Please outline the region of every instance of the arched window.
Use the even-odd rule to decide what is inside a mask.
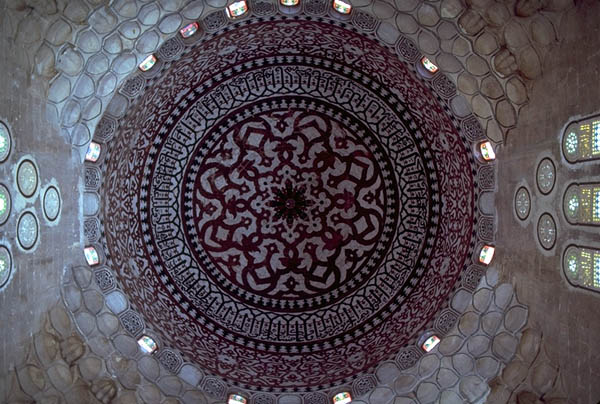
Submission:
[[[148,56],[138,65],[138,68],[143,72],[145,72],[149,70],[156,64],[157,60],[156,56],[152,54]]]
[[[433,74],[437,72],[439,69],[437,65],[436,65],[432,62],[427,57],[423,56],[421,59],[421,63],[426,70]]]
[[[347,404],[351,403],[352,399],[350,392],[340,392],[333,397],[333,403],[336,404]]]
[[[84,248],[84,255],[88,265],[93,266],[98,265],[100,261],[98,253],[94,246],[89,246]]]
[[[600,291],[600,250],[591,248],[574,246],[569,246],[566,250],[563,257],[563,269],[566,276],[570,283],[577,286],[597,291]]]
[[[154,339],[149,336],[145,335],[142,336],[142,337],[137,340],[138,344],[144,353],[152,354],[153,353],[158,349],[158,346]]]
[[[342,14],[350,14],[352,7],[348,2],[341,0],[334,0],[333,3],[333,9],[338,12]]]
[[[600,117],[596,116],[579,121],[572,122],[566,129],[563,135],[563,140],[562,145],[565,158],[572,163],[600,158]]]
[[[228,17],[232,19],[242,16],[248,12],[248,5],[246,1],[244,0],[238,0],[240,1],[235,1],[231,2],[227,5],[226,10]]]
[[[247,399],[244,397],[238,394],[230,394],[228,400],[227,404],[247,404]]]
[[[179,31],[182,38],[188,38],[195,34],[198,30],[200,25],[196,22],[192,22],[181,29]]]
[[[9,130],[7,126],[2,122],[0,122],[0,162],[4,162],[8,157],[10,153],[11,149],[11,139]]]
[[[566,219],[572,224],[585,224],[600,225],[600,184],[573,184],[567,188],[563,201],[563,209]]]

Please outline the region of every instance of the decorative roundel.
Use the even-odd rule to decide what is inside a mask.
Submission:
[[[578,274],[579,258],[579,249],[574,246],[569,246],[566,250],[563,256],[563,266],[567,275],[571,278],[576,278]]]
[[[384,47],[366,37],[327,23],[273,17],[272,21],[241,25],[183,50],[132,104],[107,147],[102,169],[107,173],[99,191],[102,199],[100,216],[108,265],[149,328],[161,330],[162,341],[211,374],[252,390],[307,391],[347,383],[414,342],[442,310],[473,253],[476,185],[473,176],[477,171],[469,142],[457,131],[458,124],[425,81]]]
[[[10,153],[12,144],[10,133],[8,127],[2,122],[0,122],[0,163],[5,162],[8,157]]]
[[[408,181],[398,184],[392,175],[403,160],[401,154],[395,165],[372,132],[348,116],[345,111],[318,100],[301,97],[273,98],[232,111],[232,116],[213,127],[204,146],[196,149],[182,183],[183,196],[180,209],[185,218],[184,233],[201,270],[232,295],[253,305],[263,305],[285,311],[313,310],[335,302],[372,277],[384,258],[378,251],[389,251],[398,219],[405,220],[409,212],[399,207],[400,195],[412,196],[426,207],[426,198],[409,190]],[[202,291],[183,283],[178,286],[191,298]],[[425,232],[415,232],[415,239],[422,243]],[[243,213],[232,221],[226,217],[238,211]],[[143,210],[142,217],[151,215]]]
[[[577,160],[579,148],[579,139],[577,133],[577,125],[571,125],[565,132],[563,136],[563,142],[562,144],[563,148],[563,152],[565,156],[568,161],[573,162]]]
[[[17,238],[22,248],[26,250],[30,250],[36,243],[38,239],[39,226],[36,216],[31,212],[24,212],[20,217],[18,221],[17,228]]]
[[[4,185],[0,184],[0,225],[4,224],[8,219],[10,215],[11,209],[11,198],[10,194],[8,190]]]
[[[0,288],[4,287],[10,278],[12,270],[12,257],[9,250],[4,246],[0,244]]]
[[[553,248],[556,241],[556,225],[554,220],[552,216],[548,213],[544,213],[540,218],[538,222],[537,228],[538,238],[540,243],[544,249],[549,250]]]
[[[579,187],[576,185],[570,185],[565,194],[563,200],[563,210],[565,215],[567,219],[570,223],[577,223],[579,218],[579,214],[581,202],[579,192]]]
[[[549,158],[545,158],[539,163],[536,174],[537,182],[539,190],[544,194],[547,194],[551,192],[554,186],[555,182],[555,176],[556,176],[554,163]]]
[[[35,192],[37,188],[38,184],[38,174],[37,169],[34,163],[30,160],[23,160],[19,165],[17,171],[17,182],[18,188],[22,195],[26,197],[31,197]]]
[[[520,187],[517,191],[515,197],[515,210],[517,215],[519,219],[524,220],[529,216],[531,205],[530,195],[528,191],[525,187]]]
[[[53,186],[47,188],[44,194],[43,203],[44,213],[46,217],[50,222],[56,220],[60,212],[61,201],[58,189]]]

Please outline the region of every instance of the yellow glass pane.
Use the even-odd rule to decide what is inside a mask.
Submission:
[[[580,189],[580,218],[581,222],[586,223],[592,223],[592,188],[589,186],[581,186]]]
[[[580,156],[584,159],[592,157],[591,148],[591,131],[590,124],[585,124],[580,125],[579,132]]]

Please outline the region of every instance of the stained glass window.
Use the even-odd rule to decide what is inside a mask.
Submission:
[[[138,67],[143,72],[145,72],[149,70],[154,66],[157,61],[157,59],[154,55],[150,55],[144,59],[140,64]]]
[[[492,146],[491,142],[487,141],[480,143],[480,149],[481,155],[484,160],[489,161],[494,160],[496,156]]]
[[[7,221],[10,213],[11,207],[11,201],[10,194],[7,188],[0,184],[0,225]]]
[[[5,246],[0,246],[0,287],[4,286],[7,282],[10,276],[12,268],[12,259],[9,251]]]
[[[247,399],[244,397],[238,394],[230,394],[228,400],[228,404],[245,404],[247,403]]]
[[[586,247],[569,246],[565,251],[563,259],[563,268],[566,276],[573,285],[593,290],[600,291],[600,250]]]
[[[556,170],[554,164],[550,158],[544,158],[539,164],[536,173],[537,184],[540,191],[544,194],[549,194],[553,190],[556,179]]]
[[[9,206],[8,197],[8,195],[3,192],[3,188],[0,188],[0,217],[4,215],[7,211]]]
[[[91,247],[88,247],[84,248],[84,255],[88,265],[93,266],[98,264],[99,262],[99,257],[97,252],[95,248],[90,246]]]
[[[199,24],[195,22],[193,22],[180,29],[180,34],[183,38],[187,38],[195,34],[199,28]]]
[[[578,267],[578,255],[576,250],[573,250],[568,253],[565,259],[566,263],[565,268],[570,277],[574,277],[577,275]]]
[[[574,162],[600,158],[600,120],[597,116],[576,122],[568,126],[563,135],[563,152],[567,161]]]
[[[143,351],[150,354],[157,350],[158,347],[155,341],[150,337],[146,335],[144,335],[139,339],[137,340],[138,344]]]
[[[540,243],[544,249],[549,250],[553,248],[557,237],[557,233],[556,224],[552,216],[548,213],[545,213],[540,216],[537,227],[538,239]]]
[[[352,11],[352,6],[348,3],[344,1],[340,0],[334,0],[333,2],[333,6],[334,10],[342,14],[348,14]]]
[[[299,0],[280,0],[281,4],[285,6],[295,6],[299,4]]]
[[[517,192],[515,196],[515,207],[517,215],[521,220],[525,220],[528,216],[530,212],[531,206],[531,201],[530,196],[528,190],[524,187],[520,187]]]
[[[571,155],[576,156],[578,148],[578,139],[576,133],[571,131],[566,135],[565,142],[565,150],[567,154]]]
[[[37,168],[33,161],[26,159],[21,162],[18,167],[17,172],[17,185],[19,190],[25,197],[29,197],[33,196],[37,189],[38,183],[38,173]]]
[[[438,70],[438,66],[436,65],[432,62],[426,57],[422,57],[421,62],[421,63],[425,69],[431,73],[436,73]]]
[[[53,221],[59,216],[61,202],[60,197],[58,190],[54,186],[50,186],[44,193],[43,204],[44,212],[46,217],[49,221]]]
[[[247,2],[245,0],[241,0],[232,3],[226,7],[228,17],[233,18],[239,17],[245,14],[248,10]]]
[[[486,246],[483,246],[480,252],[479,258],[479,262],[488,265],[490,264],[493,258],[495,250],[496,249],[492,246],[484,245]]]
[[[32,249],[36,243],[38,239],[39,231],[39,225],[36,216],[31,212],[25,212],[20,216],[17,226],[17,239],[20,245],[23,249],[28,250]]]
[[[426,352],[430,352],[433,348],[439,344],[440,340],[440,338],[435,335],[431,335],[422,345],[422,349]]]
[[[11,145],[11,141],[8,128],[4,123],[0,122],[0,163],[7,159],[10,152]]]
[[[566,212],[565,212],[568,217],[576,219],[579,207],[579,197],[577,193],[574,193],[569,196],[568,197],[566,201]]]
[[[99,157],[101,152],[101,148],[100,144],[97,143],[92,141],[89,145],[86,154],[85,159],[86,161],[95,162],[97,161]]]
[[[600,184],[580,184],[578,185],[572,185],[568,187],[564,197],[563,208],[565,216],[570,223],[575,224],[587,224],[600,225]]]
[[[352,401],[351,394],[348,392],[340,392],[333,397],[333,403],[336,404],[346,404],[351,402]]]

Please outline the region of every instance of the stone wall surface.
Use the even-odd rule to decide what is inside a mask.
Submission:
[[[0,349],[0,402],[5,402],[2,394],[6,386],[6,372],[25,358],[25,349],[31,340],[32,331],[40,327],[42,315],[60,294],[60,269],[73,254],[80,253],[79,202],[80,163],[79,156],[72,153],[72,148],[59,136],[59,127],[48,123],[45,114],[47,100],[43,83],[22,66],[22,47],[15,47],[14,38],[5,32],[17,19],[4,14],[6,3],[2,1],[0,15],[0,53],[4,55],[0,59],[0,118],[9,128],[12,141],[12,148],[6,161],[0,164],[0,182],[8,188],[11,196],[12,208],[8,219],[0,228],[0,242],[10,248],[14,265],[9,284],[0,292],[0,322],[2,326]],[[38,168],[38,183],[32,197],[24,197],[18,190],[16,175],[18,163],[25,158],[31,159]],[[40,232],[33,248],[27,251],[20,247],[17,237],[18,220],[24,212],[32,212],[37,218]],[[52,223],[45,219],[43,211],[43,191],[51,182],[58,188],[62,198],[58,220]]]
[[[596,403],[600,398],[600,384],[599,350],[595,348],[595,337],[600,331],[600,323],[596,317],[600,308],[598,294],[571,286],[564,275],[561,261],[566,247],[570,244],[598,247],[598,227],[570,225],[565,218],[562,207],[564,193],[571,182],[597,182],[600,178],[600,168],[595,161],[572,164],[567,162],[561,152],[562,135],[566,125],[572,119],[598,113],[600,104],[599,72],[597,67],[600,62],[598,47],[600,35],[597,22],[600,17],[600,4],[596,1],[583,1],[567,13],[559,26],[559,36],[563,39],[561,44],[547,55],[542,74],[530,92],[530,103],[521,113],[518,125],[499,154],[499,186],[504,192],[496,194],[496,206],[499,218],[498,234],[499,248],[498,264],[502,278],[513,284],[521,300],[530,307],[530,323],[539,329],[545,341],[545,353],[552,362],[560,368],[567,397],[577,403]],[[543,158],[551,158],[556,168],[556,186],[547,194],[541,193],[536,180],[536,169]],[[556,223],[556,244],[549,250],[542,248],[537,235],[537,222],[543,213],[549,213]],[[516,216],[514,203],[516,190],[523,185],[531,194],[531,212],[526,220],[521,221]]]

